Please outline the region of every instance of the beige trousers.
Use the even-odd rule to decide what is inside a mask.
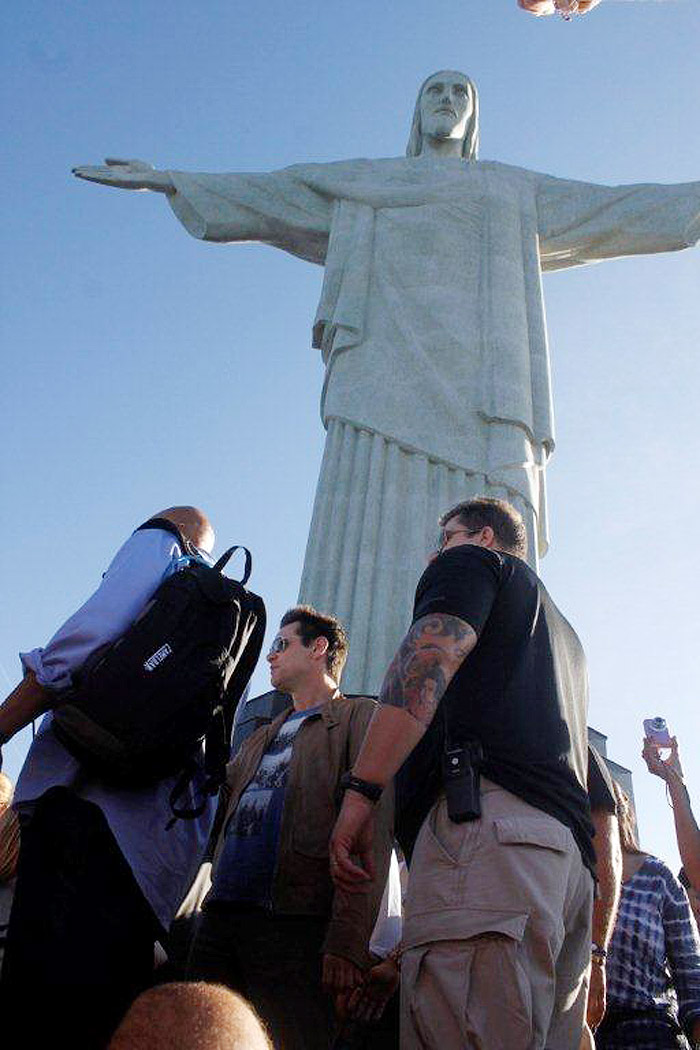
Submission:
[[[593,879],[583,864],[572,833],[558,821],[487,780],[482,781],[482,819],[458,825],[448,819],[444,797],[436,803],[421,829],[411,865],[406,910],[401,1001],[401,1049],[410,1050],[579,1050],[587,997]]]

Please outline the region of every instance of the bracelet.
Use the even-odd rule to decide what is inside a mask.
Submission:
[[[352,790],[360,794],[373,803],[378,802],[384,789],[381,785],[367,781],[355,776],[351,773],[347,771],[340,779],[339,785],[342,790]]]
[[[593,942],[591,946],[591,957],[592,961],[604,966],[607,958],[607,950],[598,944]]]

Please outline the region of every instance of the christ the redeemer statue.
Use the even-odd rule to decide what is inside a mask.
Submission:
[[[426,79],[418,95],[406,157],[296,165],[270,174],[196,174],[155,170],[143,162],[108,160],[106,166],[74,168],[79,177],[123,188],[164,192],[176,216],[194,237],[217,242],[260,241],[326,267],[312,344],[321,350],[326,369],[320,409],[327,435],[301,583],[300,599],[341,617],[350,633],[350,659],[343,683],[347,691],[375,693],[410,619],[413,588],[437,533],[436,516],[457,501],[478,494],[508,497],[526,517],[533,565],[548,547],[544,469],[554,446],[550,372],[540,273],[618,256],[670,251],[692,246],[700,237],[700,183],[611,187],[561,179],[490,161],[477,161],[478,103],[475,85],[462,73],[441,71]]]

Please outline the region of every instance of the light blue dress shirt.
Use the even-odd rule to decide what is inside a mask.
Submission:
[[[52,786],[72,787],[78,796],[99,806],[144,895],[163,927],[167,929],[192,881],[202,859],[210,833],[217,801],[211,797],[202,816],[192,820],[178,820],[168,829],[171,812],[169,797],[178,775],[173,776],[141,789],[117,789],[93,777],[87,778],[76,759],[60,744],[51,727],[52,713],[45,715],[18,779],[14,803],[20,809],[26,809]],[[95,592],[75,614],[59,629],[46,646],[19,655],[25,669],[34,671],[39,683],[49,689],[61,690],[71,684],[72,674],[96,648],[121,636],[134,620],[165,577],[183,565],[181,548],[176,538],[163,529],[135,532],[118,551]],[[204,775],[201,771],[189,786],[190,797],[200,799]],[[186,792],[178,802],[189,804]]]

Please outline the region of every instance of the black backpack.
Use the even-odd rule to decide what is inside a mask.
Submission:
[[[205,808],[206,798],[190,808],[176,806],[198,768],[197,757],[205,741],[205,795],[215,795],[224,778],[235,711],[258,660],[267,623],[263,600],[245,588],[253,562],[247,548],[231,547],[212,568],[194,556],[185,567],[165,579],[130,628],[114,642],[93,653],[76,675],[71,689],[63,694],[53,713],[53,728],[59,740],[83,765],[85,772],[122,787],[140,787],[180,772],[171,796],[171,806],[176,817],[197,817]],[[237,549],[246,554],[243,580],[235,581],[221,574],[226,563]],[[196,553],[167,519],[152,519],[140,528],[162,528],[176,535],[185,554]]]

